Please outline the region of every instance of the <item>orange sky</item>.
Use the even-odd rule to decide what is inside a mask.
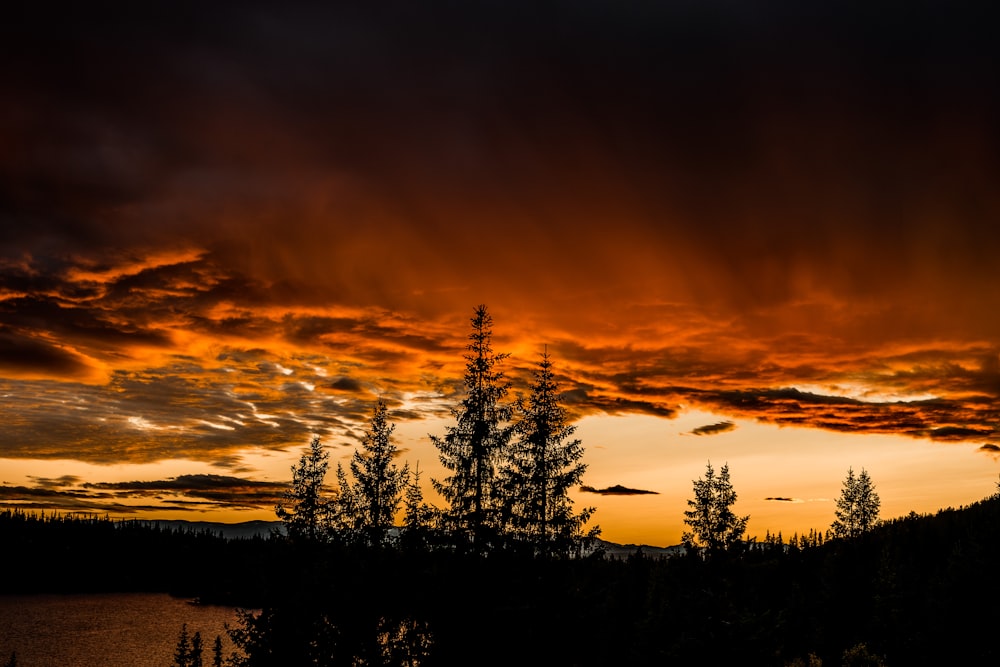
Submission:
[[[379,395],[389,400],[407,457],[431,472],[437,462],[426,435],[442,433],[461,378],[464,339],[474,305],[486,302],[494,316],[496,349],[512,353],[508,370],[520,387],[543,345],[548,345],[587,450],[587,486],[657,491],[628,497],[580,493],[611,540],[675,543],[686,496],[708,459],[729,465],[753,532],[825,528],[847,466],[869,468],[889,516],[970,502],[994,491],[1000,400],[1000,291],[996,277],[1000,101],[989,78],[997,63],[986,21],[933,2],[894,16],[860,3],[806,9],[794,4],[716,2],[622,8],[613,3],[389,5],[380,13],[358,5],[176,4],[169,10],[97,7],[57,17],[24,8],[0,29],[0,491],[0,502],[31,507],[218,519],[269,518],[274,495],[312,432],[349,454]]]

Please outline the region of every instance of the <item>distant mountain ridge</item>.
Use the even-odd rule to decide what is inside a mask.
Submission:
[[[258,537],[269,538],[276,531],[283,533],[284,529],[281,521],[270,521],[258,520],[234,523],[179,520],[138,520],[140,524],[183,531],[198,532],[207,532],[220,535],[228,539],[246,539]]]
[[[282,534],[284,530],[282,522],[261,520],[233,523],[179,520],[143,520],[138,523],[183,531],[214,533],[228,539],[270,538],[276,530]],[[639,552],[648,557],[666,557],[685,554],[684,546],[679,545],[660,547],[648,545],[620,544],[598,539],[596,544],[604,550],[608,557],[617,559],[629,557]]]
[[[671,557],[685,554],[687,550],[681,545],[677,545],[665,547],[660,547],[647,545],[625,544],[619,544],[602,540],[597,540],[599,547],[603,548],[606,556],[610,558],[621,559],[640,553],[648,557]]]

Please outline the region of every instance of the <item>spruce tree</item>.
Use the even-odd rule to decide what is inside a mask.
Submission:
[[[213,661],[212,663],[213,667],[223,667],[223,648],[221,635],[217,635],[213,645]]]
[[[420,484],[419,461],[413,471],[408,477],[403,499],[404,508],[403,523],[403,541],[405,545],[420,548],[426,546],[436,519],[436,509],[425,502]]]
[[[880,499],[866,470],[862,469],[860,474],[856,478],[852,468],[849,468],[847,477],[844,481],[840,497],[836,500],[835,519],[831,526],[831,533],[833,537],[855,537],[877,526],[880,506]]]
[[[275,507],[275,513],[284,524],[290,539],[294,541],[315,542],[328,538],[330,504],[323,494],[323,484],[328,467],[328,455],[317,436],[313,438],[307,451],[303,453],[298,464],[292,467],[293,478],[291,488],[284,493],[284,501]]]
[[[503,353],[494,353],[492,346],[492,318],[484,305],[479,305],[471,319],[472,331],[468,337],[464,383],[466,393],[459,406],[451,411],[457,424],[448,428],[444,437],[430,436],[437,449],[442,466],[452,473],[441,480],[432,480],[433,485],[450,505],[445,518],[449,529],[457,533],[464,533],[478,549],[485,548],[486,533],[499,531],[499,508],[503,501],[496,480],[497,466],[502,462],[511,434],[510,422],[512,407],[505,402],[510,386],[501,368],[502,362],[510,355]]]
[[[203,647],[200,632],[196,631],[192,637],[190,655],[187,663],[188,667],[203,667]]]
[[[732,509],[737,497],[730,480],[728,464],[723,465],[717,476],[709,461],[703,479],[693,480],[694,499],[689,499],[687,503],[691,509],[684,512],[684,523],[690,526],[692,530],[683,534],[682,539],[686,548],[693,549],[699,546],[707,550],[710,556],[718,555],[730,550],[741,542],[750,516],[738,517]]]
[[[177,644],[175,648],[173,665],[176,667],[189,667],[191,659],[191,645],[187,629],[186,624],[183,624],[179,636]]]
[[[354,452],[350,467],[354,482],[350,487],[357,527],[370,534],[370,539],[379,542],[383,541],[393,523],[409,473],[407,464],[400,468],[393,463],[397,450],[391,439],[395,426],[388,421],[388,413],[386,403],[380,398],[376,404],[370,427],[362,441],[362,450]]]
[[[335,477],[338,491],[335,499],[330,503],[329,516],[331,528],[334,534],[342,539],[353,540],[361,529],[360,512],[357,505],[355,491],[342,464],[338,462],[335,472]]]
[[[573,510],[573,502],[568,493],[571,488],[579,484],[587,466],[580,461],[584,453],[580,440],[572,438],[576,427],[569,424],[566,412],[559,401],[559,389],[553,372],[551,356],[545,350],[534,373],[529,396],[518,404],[519,420],[515,428],[516,437],[512,444],[503,474],[506,491],[508,519],[516,536],[534,543],[543,554],[559,553],[566,554],[575,546],[580,546],[584,537],[583,526],[595,511],[587,507],[576,514]],[[595,526],[586,537],[596,537],[599,531]]]

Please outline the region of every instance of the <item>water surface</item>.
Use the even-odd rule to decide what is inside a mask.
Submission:
[[[186,623],[190,635],[200,631],[205,649],[204,664],[211,665],[211,648],[217,635],[221,635],[226,655],[233,649],[223,626],[236,622],[236,610],[231,607],[192,605],[188,601],[163,594],[140,594],[0,596],[0,664],[6,663],[12,651],[17,651],[18,667],[167,667],[171,664],[181,626]]]

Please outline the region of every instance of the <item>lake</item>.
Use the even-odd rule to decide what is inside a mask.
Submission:
[[[186,623],[190,635],[200,631],[204,647],[204,664],[211,665],[211,650],[216,636],[221,634],[226,655],[233,649],[223,626],[236,623],[236,610],[231,607],[194,605],[185,600],[162,594],[127,594],[0,596],[0,664],[6,663],[12,651],[17,651],[17,667],[169,667],[181,628]]]

